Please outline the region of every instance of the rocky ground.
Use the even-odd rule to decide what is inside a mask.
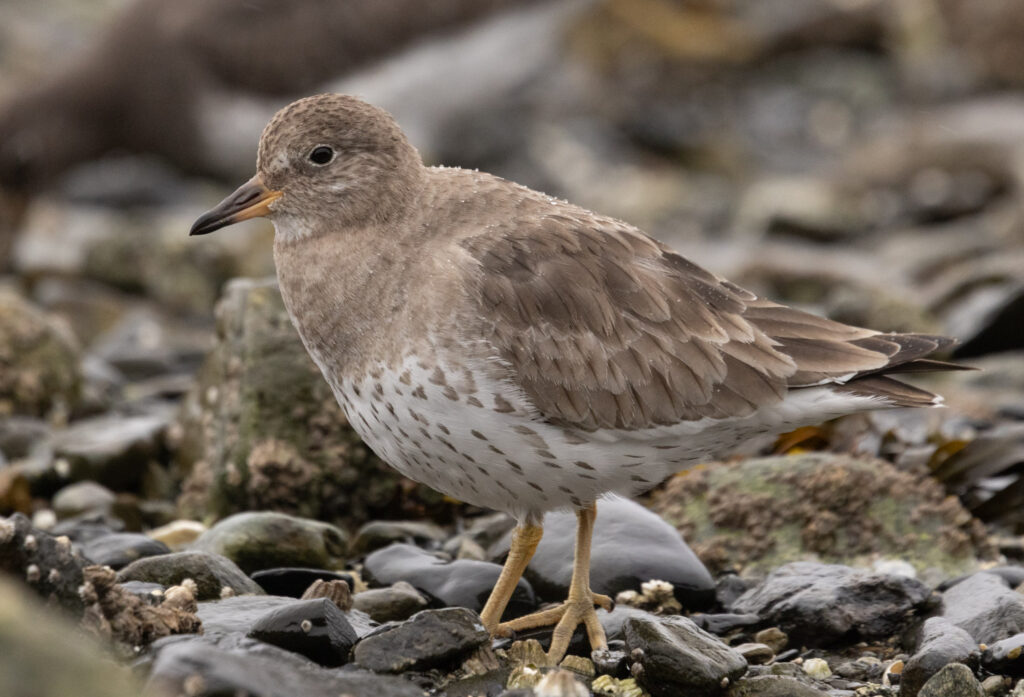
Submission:
[[[962,340],[955,357],[980,368],[922,383],[947,397],[946,410],[884,412],[843,419],[744,447],[735,458],[678,474],[639,501],[600,502],[593,565],[594,590],[617,598],[613,612],[600,611],[611,649],[592,656],[580,632],[560,666],[545,661],[546,631],[491,642],[477,618],[507,551],[511,520],[440,496],[386,468],[351,430],[287,320],[272,274],[269,226],[251,223],[196,241],[187,228],[230,185],[186,178],[151,158],[105,159],[69,175],[58,188],[11,209],[0,191],[0,238],[13,245],[0,264],[0,694],[51,696],[373,695],[843,697],[1024,697],[1024,197],[1024,108],[1019,70],[1024,14],[1011,0],[864,2],[603,0],[569,23],[560,60],[525,87],[452,118],[431,143],[431,157],[488,169],[641,225],[704,265],[759,292],[847,321],[883,329],[941,331]],[[0,93],[38,77],[45,48],[84,40],[121,2],[48,1],[51,13],[23,1],[0,6]],[[512,616],[564,599],[569,580],[573,516],[558,512],[509,607]]]

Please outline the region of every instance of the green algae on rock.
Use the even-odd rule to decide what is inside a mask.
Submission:
[[[762,575],[790,561],[812,559],[830,563],[868,566],[878,558],[898,558],[909,562],[925,577],[945,577],[974,569],[979,561],[995,554],[980,522],[972,518],[954,497],[947,496],[939,484],[898,470],[887,461],[824,453],[810,453],[713,464],[677,476],[652,497],[651,507],[678,528],[712,573],[738,568],[744,575]]]
[[[268,509],[305,517],[357,524],[376,518],[399,518],[429,514],[436,518],[448,505],[440,494],[405,479],[374,456],[348,424],[329,387],[306,352],[290,322],[274,280],[236,279],[229,284],[217,308],[218,343],[203,365],[196,387],[184,401],[177,461],[186,478],[179,504],[186,517],[210,520],[248,509]]]

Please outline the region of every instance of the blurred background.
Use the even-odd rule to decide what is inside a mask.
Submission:
[[[256,220],[197,241],[186,234],[193,219],[253,173],[259,132],[275,110],[297,97],[330,90],[356,94],[391,111],[429,163],[478,167],[637,225],[706,267],[762,294],[849,322],[884,329],[949,333],[961,339],[956,357],[983,369],[928,384],[947,395],[948,410],[878,413],[801,431],[761,452],[852,452],[880,456],[913,475],[936,479],[986,525],[1004,555],[1024,557],[1024,260],[1024,5],[1014,0],[431,0],[4,0],[0,5],[0,514],[23,512],[42,529],[71,530],[87,545],[81,517],[106,528],[140,532],[185,519],[201,526],[240,509],[269,508],[355,526],[375,518],[421,517],[450,521],[465,511],[383,468],[350,431],[289,327],[272,283],[259,280],[273,275],[270,225]]]

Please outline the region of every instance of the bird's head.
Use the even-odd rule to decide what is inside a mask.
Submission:
[[[275,222],[279,236],[300,237],[382,222],[402,212],[415,195],[423,166],[419,157],[389,113],[348,95],[326,94],[295,101],[278,112],[264,130],[259,145],[256,175],[195,222],[190,235],[205,234],[252,217],[268,217]]]

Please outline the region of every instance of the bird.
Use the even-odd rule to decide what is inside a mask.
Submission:
[[[875,408],[938,406],[942,397],[900,381],[894,374],[959,368],[926,356],[955,343],[944,336],[883,332],[847,325],[767,300],[713,274],[629,224],[480,171],[426,165],[389,113],[349,95],[324,94],[298,100],[275,114],[259,141],[255,176],[194,222],[190,235],[203,235],[248,218],[268,217],[275,227],[274,260],[285,307],[309,355],[319,367],[352,427],[385,462],[406,476],[467,503],[506,512],[517,520],[508,557],[479,619],[494,637],[554,624],[548,657],[560,661],[580,623],[595,651],[608,646],[596,607],[611,608],[612,599],[590,590],[590,551],[598,500],[609,494],[636,496],[679,471],[723,455],[748,439]],[[501,623],[503,612],[543,533],[544,513],[560,508],[576,511],[577,524],[572,578],[565,603]]]

